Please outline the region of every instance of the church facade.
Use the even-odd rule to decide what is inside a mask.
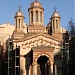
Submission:
[[[61,42],[63,42],[63,33],[65,33],[65,29],[61,28],[60,23],[61,18],[59,14],[56,9],[54,11],[51,16],[50,20],[47,26],[44,26],[44,8],[43,8],[41,3],[36,0],[35,1],[31,3],[29,10],[28,8],[29,16],[29,25],[26,25],[24,22],[24,18],[25,18],[23,14],[23,13],[19,7],[19,9],[17,13],[16,13],[14,18],[15,20],[15,26],[11,26],[10,24],[6,25],[4,25],[4,29],[2,24],[0,27],[1,30],[5,29],[7,34],[10,34],[9,38],[6,36],[7,37],[6,40],[1,39],[3,40],[2,41],[1,45],[3,45],[4,49],[4,57],[6,53],[6,51],[8,55],[6,55],[7,57],[7,64],[8,66],[7,75],[13,75],[11,74],[16,75],[62,75],[62,65],[61,48]],[[9,28],[7,27],[11,28],[11,30],[7,32],[6,28]],[[8,42],[8,43],[5,42],[9,41]]]

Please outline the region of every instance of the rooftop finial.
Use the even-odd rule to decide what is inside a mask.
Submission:
[[[57,7],[55,6],[54,8],[56,12]]]
[[[19,12],[21,10],[21,6],[19,4],[18,9],[19,7]]]
[[[19,11],[21,10],[20,1],[20,0],[19,1],[19,7],[18,5]]]
[[[35,0],[36,3],[38,0]]]

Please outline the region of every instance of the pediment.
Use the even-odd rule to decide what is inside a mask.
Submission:
[[[60,49],[60,41],[54,38],[51,36],[50,35],[46,35],[46,34],[37,34],[37,35],[31,35],[31,36],[30,35],[26,36],[26,38],[21,41],[19,41],[17,43],[18,46],[20,46],[20,50],[21,51],[20,54],[24,55],[30,51],[33,47],[41,47],[42,44],[44,47],[54,47],[54,54],[57,54],[59,52]],[[16,48],[16,42],[14,42],[14,48]],[[29,36],[29,37],[28,36]]]
[[[41,36],[46,38],[55,40],[56,41],[60,42],[60,39],[57,38],[50,35],[46,33],[27,33],[25,36],[24,40],[29,40],[33,38],[35,38]]]
[[[34,51],[52,51],[52,53],[55,48],[56,47],[54,47],[41,45],[39,46],[37,46],[30,48]]]
[[[59,46],[60,42],[61,41],[57,40],[51,36],[43,34],[42,36],[42,34],[38,34],[38,35],[31,36],[27,38],[26,37],[23,41],[18,43],[18,45],[22,46],[20,47],[24,49],[28,48],[32,48],[33,47],[42,45],[47,46],[53,46],[51,47]]]

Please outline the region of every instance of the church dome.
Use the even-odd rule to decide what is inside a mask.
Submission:
[[[49,20],[49,24],[48,22],[47,27],[51,27],[51,22]]]
[[[60,17],[59,13],[55,10],[51,16],[51,18],[55,18],[56,17],[60,18]]]
[[[14,18],[19,17],[23,17],[24,19],[24,15],[23,12],[19,9],[20,10],[16,13]]]
[[[35,1],[31,3],[30,8],[42,8],[43,10],[42,4],[36,0]]]

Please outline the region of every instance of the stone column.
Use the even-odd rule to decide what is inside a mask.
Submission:
[[[19,27],[19,19],[17,19],[17,30]]]
[[[42,25],[44,25],[44,11],[42,11]]]
[[[20,20],[21,30],[23,29],[23,19]]]
[[[55,63],[55,75],[57,75],[57,67]]]
[[[35,16],[35,11],[33,11],[33,24],[35,24],[36,17]]]
[[[29,10],[29,26],[31,22],[31,14]]]
[[[37,75],[37,63],[35,61],[33,64],[33,75]]]
[[[29,70],[29,75],[31,75],[31,64]]]
[[[40,25],[40,11],[38,11],[38,22]]]
[[[58,23],[59,23],[59,31],[60,29],[60,19]]]
[[[22,56],[20,56],[20,75],[26,75],[26,70],[25,66],[26,62],[25,64],[26,61],[26,58],[25,58]]]
[[[54,20],[54,24],[55,28],[54,30],[55,30],[54,32],[56,32],[56,25],[56,20]]]
[[[53,75],[53,62],[50,62],[51,70],[51,75]]]

